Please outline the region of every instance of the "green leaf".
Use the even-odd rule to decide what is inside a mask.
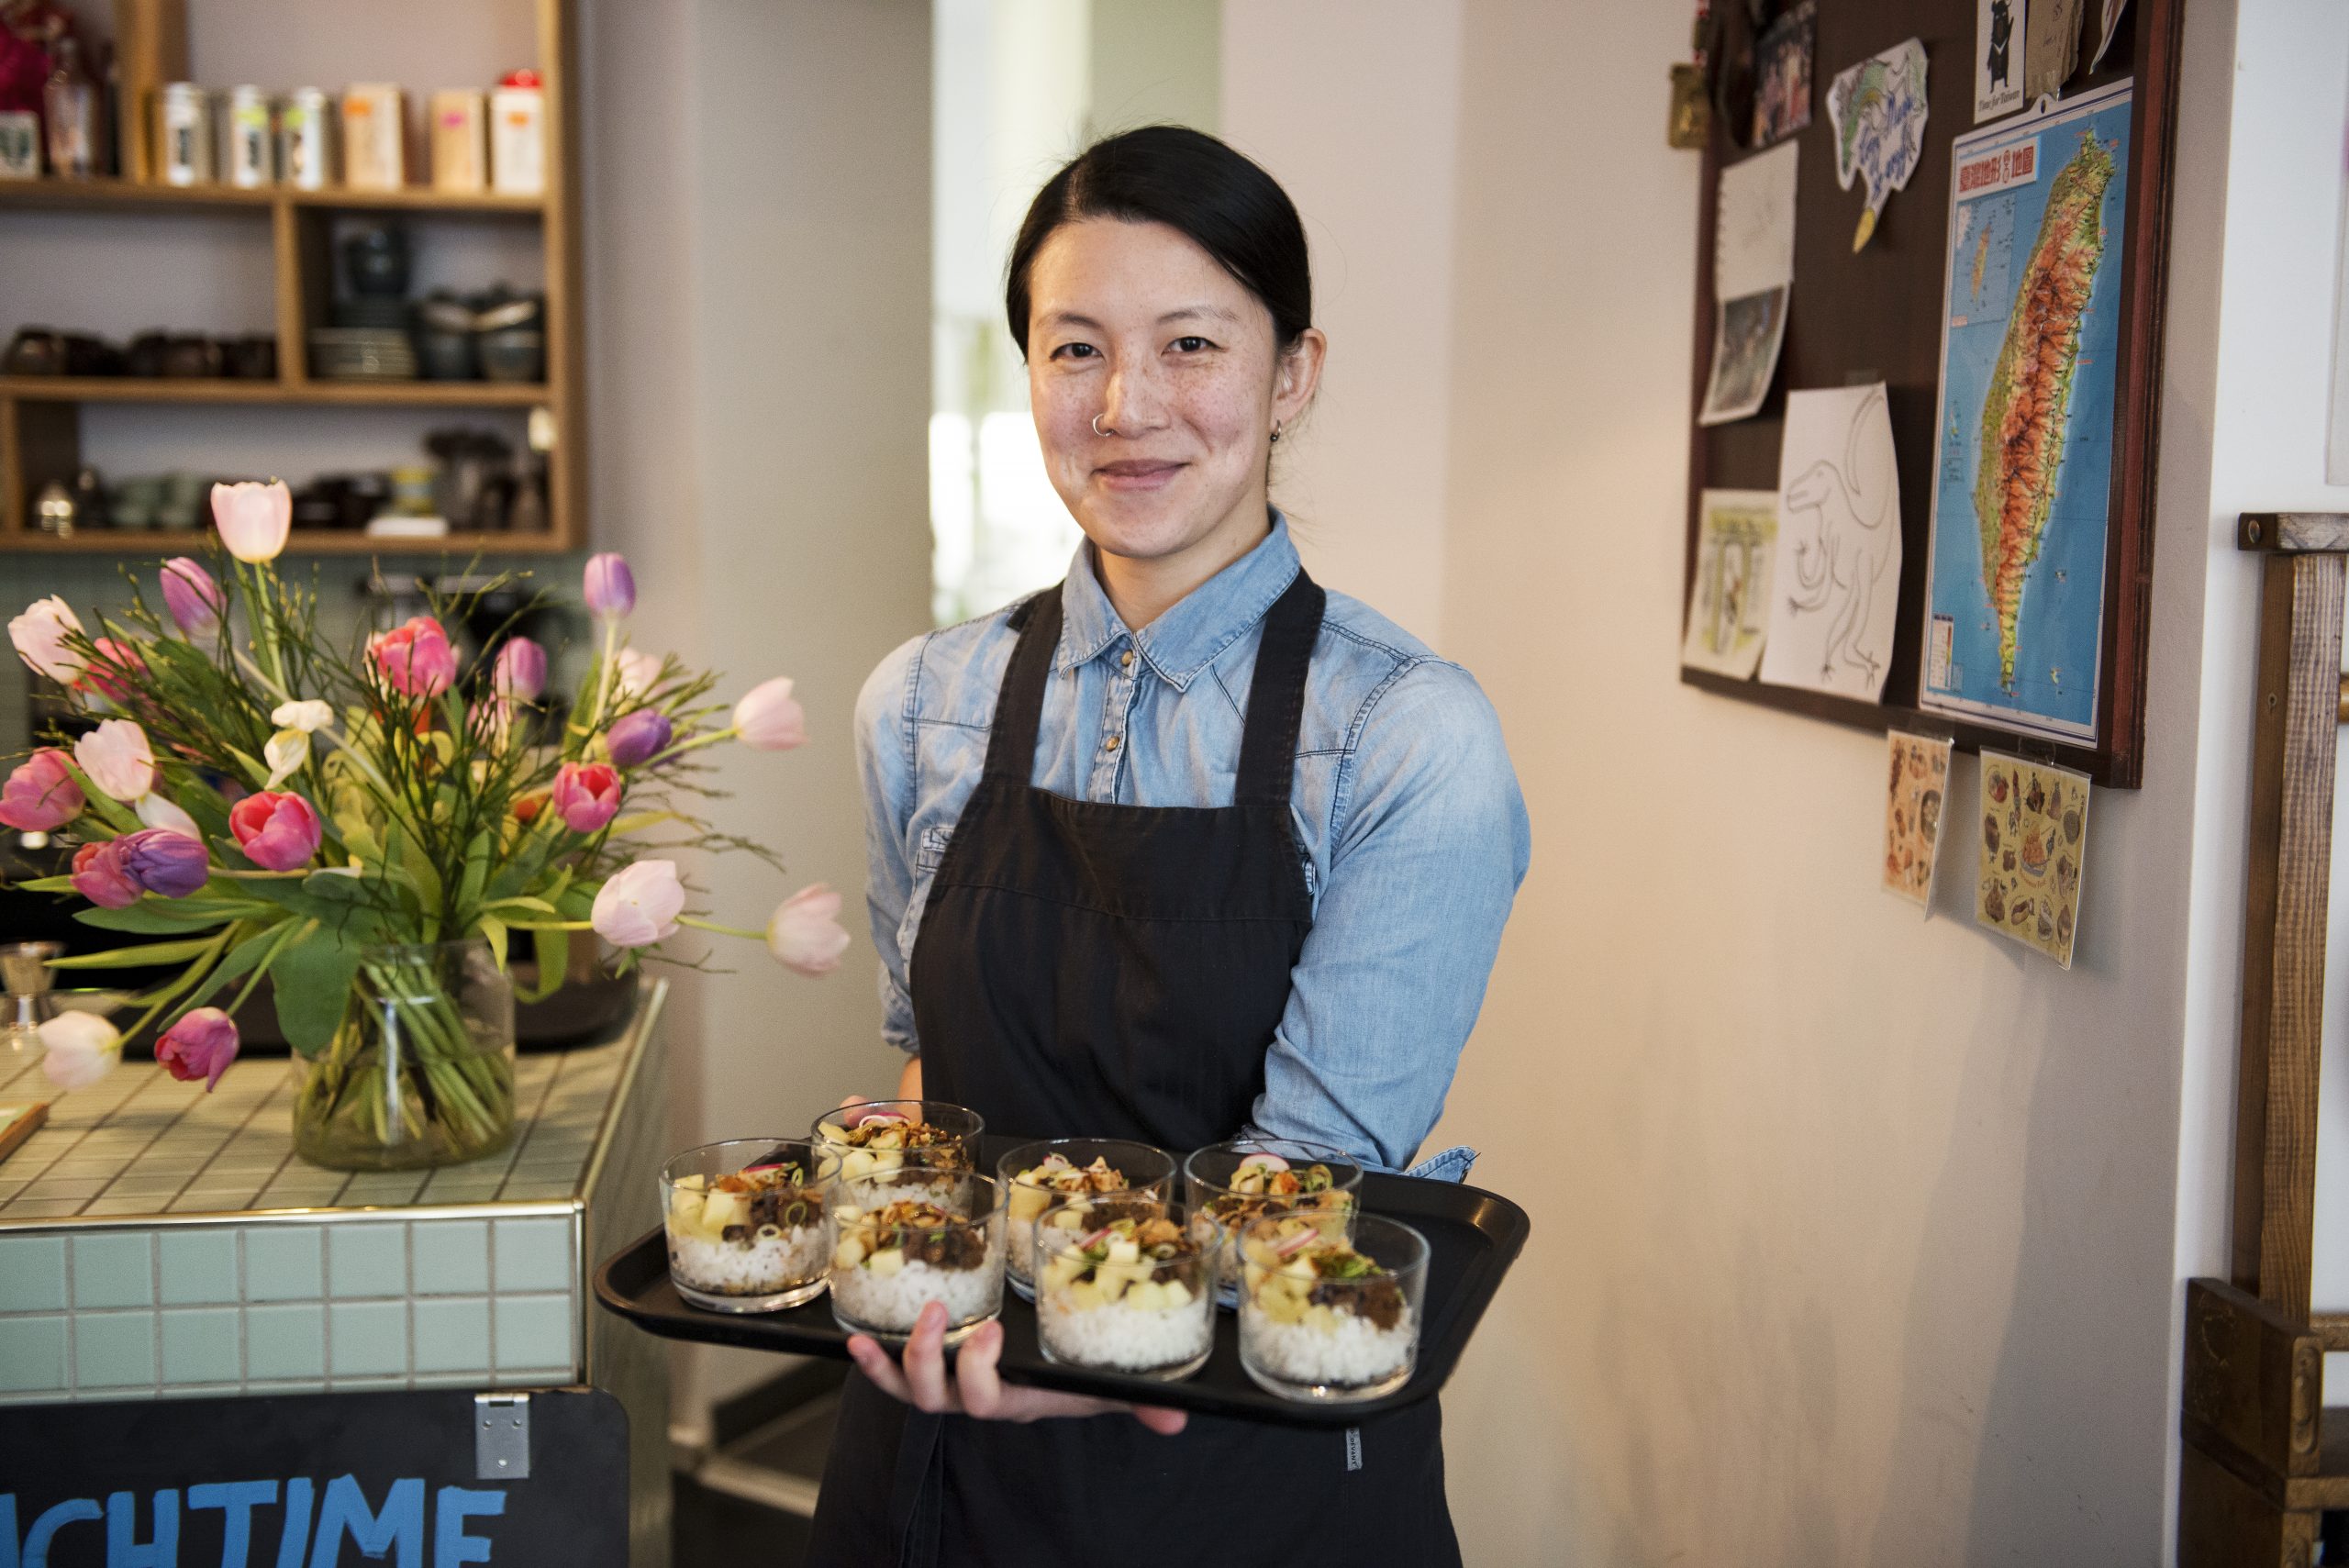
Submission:
[[[194,959],[212,947],[215,938],[204,938],[139,945],[49,961],[48,967],[54,969],[97,969],[140,967],[182,962]]]
[[[479,900],[489,873],[495,837],[485,829],[475,834],[466,848],[455,906],[461,911],[473,906]]]
[[[508,930],[505,923],[495,917],[484,914],[478,919],[476,928],[491,948],[495,963],[501,972],[506,970],[507,963]]]
[[[168,901],[148,898],[123,909],[90,908],[75,912],[76,920],[97,929],[143,934],[171,934],[217,925],[222,917],[215,911],[191,912]]]
[[[535,984],[517,987],[517,1001],[538,1002],[551,996],[563,983],[568,966],[571,933],[565,929],[533,929],[530,934],[538,971]]]
[[[272,964],[279,1023],[293,1048],[306,1056],[316,1056],[328,1047],[344,1014],[361,959],[360,944],[340,940],[333,929],[321,928],[285,949]]]
[[[113,800],[102,792],[72,759],[71,753],[60,751],[60,761],[84,796],[89,809],[119,833],[134,831],[143,826],[133,810]]]
[[[71,874],[54,876],[34,879],[12,884],[19,891],[38,893],[70,893],[75,891]]]

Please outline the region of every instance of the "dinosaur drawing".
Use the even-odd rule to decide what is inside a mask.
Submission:
[[[1893,499],[1893,476],[1865,474],[1863,432],[1880,404],[1873,397],[1855,414],[1842,463],[1815,462],[1783,489],[1782,517],[1791,520],[1798,512],[1814,516],[1816,537],[1796,546],[1797,591],[1788,597],[1789,607],[1801,614],[1827,613],[1831,617],[1820,652],[1820,678],[1833,683],[1839,663],[1848,668],[1872,696],[1880,684],[1887,651],[1864,645],[1877,585],[1899,541],[1888,523]]]

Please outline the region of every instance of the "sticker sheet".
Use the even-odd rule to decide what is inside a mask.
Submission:
[[[2087,776],[2055,766],[1987,751],[1982,752],[1976,922],[2049,956],[2067,970],[2071,967],[2079,908],[2090,792]]]
[[[1888,785],[1882,885],[1884,889],[1922,907],[1930,908],[1952,749],[1951,740],[1893,731],[1887,734]]]
[[[1682,664],[1742,680],[1751,678],[1759,663],[1768,626],[1777,521],[1777,493],[1705,489],[1700,495],[1696,573],[1690,595]]]
[[[1854,387],[1798,391],[1787,394],[1781,448],[1776,559],[1761,677],[1764,681],[1874,701],[1880,697],[1888,669],[1897,620],[1902,546],[1897,466],[1885,384],[1878,383]]]

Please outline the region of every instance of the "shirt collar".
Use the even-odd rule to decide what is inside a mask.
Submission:
[[[1236,639],[1252,628],[1294,580],[1301,566],[1283,515],[1275,508],[1269,536],[1138,632],[1130,633],[1095,575],[1090,541],[1079,545],[1062,588],[1063,628],[1053,667],[1057,673],[1087,662],[1129,635],[1147,663],[1180,691]]]

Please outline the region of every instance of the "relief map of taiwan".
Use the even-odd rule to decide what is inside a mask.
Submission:
[[[1936,460],[1932,499],[1925,653],[1920,706],[2050,738],[2094,741],[2097,725],[2130,143],[2131,85],[2123,82],[2035,117],[2022,116],[1955,142]]]

